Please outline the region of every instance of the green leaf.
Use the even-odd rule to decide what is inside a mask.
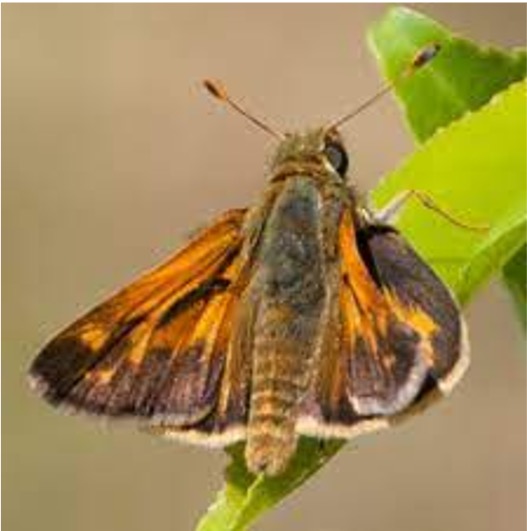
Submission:
[[[425,259],[430,261],[457,296],[465,301],[525,243],[525,125],[526,108],[525,85],[518,84],[496,97],[480,111],[468,115],[433,137],[382,183],[374,195],[376,202],[381,205],[399,191],[414,188],[427,191],[446,209],[469,222],[489,224],[489,231],[482,233],[472,233],[456,228],[441,218],[416,205],[409,205],[400,218],[400,228]],[[320,469],[343,446],[342,442],[332,440],[321,447],[319,441],[303,438],[288,470],[278,478],[253,477],[245,468],[242,444],[230,449],[231,463],[226,470],[225,487],[197,526],[198,531],[239,531],[245,529],[261,514],[278,503]],[[508,57],[500,52],[480,52],[475,45],[464,41],[465,45],[453,45],[452,49],[463,51],[455,57],[443,64],[438,85],[428,84],[428,88],[416,90],[409,83],[400,87],[412,122],[418,124],[418,138],[426,138],[429,133],[463,115],[467,109],[459,104],[455,111],[443,101],[472,102],[470,108],[475,108],[489,100],[493,92],[472,88],[479,96],[473,100],[466,80],[457,87],[455,77],[470,68],[471,61],[480,61],[479,72],[490,68],[500,72],[500,81],[488,85],[494,92],[507,86],[525,70],[525,57],[518,53]],[[398,69],[423,44],[438,40],[438,30],[443,43],[457,41],[446,30],[426,19],[429,28],[415,27],[420,42],[413,45],[413,27],[401,29],[398,15],[389,23],[379,23],[385,36],[403,33],[410,44],[405,49],[396,38],[392,46],[401,50]],[[428,67],[411,79],[411,83],[421,83]],[[440,86],[444,94],[439,99],[432,95]],[[394,14],[409,10],[390,10],[387,18],[394,18]],[[390,31],[390,24],[396,24],[397,31]],[[416,104],[418,111],[411,110]]]
[[[527,163],[526,158],[526,104],[525,83],[518,83],[495,97],[490,104],[443,129],[416,151],[409,160],[382,182],[373,195],[376,204],[383,205],[398,192],[407,189],[424,190],[444,208],[468,223],[489,225],[488,234],[480,234],[464,230],[431,213],[418,204],[409,204],[403,211],[398,225],[422,256],[429,261],[462,301],[466,302],[479,286],[487,280],[491,274],[502,267],[525,242],[525,216],[526,192],[525,179]]]
[[[491,48],[480,48],[473,43],[453,34],[436,22],[412,10],[405,8],[392,8],[380,21],[373,25],[368,35],[370,47],[377,59],[385,76],[392,81],[403,71],[417,51],[427,44],[434,42],[441,44],[441,50],[436,58],[411,77],[397,84],[395,91],[403,106],[412,131],[420,142],[426,140],[439,128],[447,125],[469,111],[477,109],[489,101],[492,96],[512,83],[523,79],[526,74],[526,55],[524,50],[506,52]]]
[[[223,491],[219,493],[216,502],[210,507],[208,512],[198,525],[197,531],[241,531],[248,528],[249,524],[268,508],[273,506],[302,484],[327,462],[343,445],[343,441],[324,441],[324,443],[314,439],[302,438],[299,442],[298,449],[286,472],[279,477],[273,478],[255,477],[248,472],[243,455],[243,443],[227,449],[231,457],[231,461],[226,471],[226,485]]]
[[[504,281],[508,287],[511,295],[516,306],[518,314],[521,318],[521,322],[525,330],[527,330],[527,246],[524,245],[505,266],[503,270]]]
[[[440,43],[442,48],[438,56],[428,65],[405,82],[397,84],[395,91],[403,108],[412,131],[418,140],[423,141],[435,133],[437,129],[450,123],[468,111],[477,109],[484,104],[495,94],[514,82],[526,78],[526,58],[525,49],[510,52],[489,48],[480,48],[473,43],[451,33],[438,23],[408,8],[392,8],[384,18],[372,27],[369,33],[369,44],[385,75],[393,82],[414,52],[430,42]],[[516,303],[520,319],[525,323],[525,309]],[[508,275],[504,274],[505,285],[510,288],[514,285],[507,281]],[[491,253],[486,260],[492,264]],[[517,301],[517,293],[512,293],[513,299]],[[506,262],[500,261],[505,266]]]

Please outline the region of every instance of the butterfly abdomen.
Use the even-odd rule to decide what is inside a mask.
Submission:
[[[296,448],[296,424],[299,404],[309,386],[318,348],[321,322],[326,303],[324,251],[320,232],[320,197],[315,185],[302,178],[293,178],[284,188],[276,200],[266,224],[259,250],[259,266],[249,288],[255,313],[251,336],[255,339],[251,351],[252,367],[251,392],[246,453],[248,467],[252,472],[276,475],[285,468]]]
[[[293,345],[284,345],[284,341],[275,341],[271,338],[263,339],[255,344],[253,363],[253,378],[251,394],[246,454],[248,466],[255,473],[264,473],[268,475],[276,475],[283,469],[296,449],[296,436],[295,432],[296,412],[299,400],[308,385],[308,360],[299,357],[298,348]]]

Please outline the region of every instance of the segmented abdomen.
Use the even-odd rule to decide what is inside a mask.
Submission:
[[[256,311],[251,335],[254,339],[251,353],[252,365],[251,393],[246,460],[251,471],[275,475],[285,467],[296,448],[295,428],[298,405],[310,383],[313,364],[317,354],[321,321],[326,303],[326,290],[324,282],[325,258],[321,234],[320,197],[315,185],[303,177],[288,182],[276,200],[266,224],[258,256],[258,269],[249,288]]]

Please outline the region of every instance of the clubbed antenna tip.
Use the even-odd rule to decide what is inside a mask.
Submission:
[[[416,55],[413,60],[411,64],[414,69],[420,68],[426,64],[434,58],[438,54],[441,49],[441,44],[433,42],[427,45],[420,50]]]
[[[230,97],[225,87],[220,82],[207,79],[204,79],[203,84],[207,91],[215,98],[231,107],[234,110],[246,118],[258,127],[268,133],[280,140],[284,139],[285,135],[271,127],[261,120],[257,118],[249,112],[244,109],[243,107]]]
[[[204,86],[211,95],[221,101],[225,101],[228,99],[228,95],[225,89],[221,83],[213,80],[206,79],[202,82]]]

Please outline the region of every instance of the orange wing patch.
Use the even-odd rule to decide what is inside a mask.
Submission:
[[[433,351],[431,337],[438,327],[433,318],[414,303],[403,302],[388,286],[383,286],[375,270],[374,256],[368,265],[358,246],[358,236],[355,232],[350,213],[344,215],[340,228],[342,259],[341,263],[343,283],[340,293],[341,314],[345,333],[351,340],[343,348],[347,360],[348,372],[347,392],[354,411],[359,415],[392,415],[407,407],[419,393],[432,362]]]
[[[366,339],[371,349],[377,350],[377,334],[386,335],[389,322],[394,319],[408,325],[424,337],[429,338],[438,327],[433,318],[415,304],[404,304],[388,286],[379,286],[372,277],[358,249],[355,231],[349,212],[344,212],[339,235],[342,256],[341,268],[343,281],[345,285],[341,291],[341,303],[343,311],[349,330],[359,332],[361,337]]]
[[[414,290],[396,290],[397,279],[392,283],[384,283],[383,270],[376,268],[376,256],[356,232],[350,212],[344,212],[339,230],[341,281],[329,325],[328,338],[321,356],[320,368],[312,391],[305,401],[298,428],[300,432],[310,435],[338,437],[350,437],[357,433],[388,425],[382,419],[402,412],[416,400],[426,383],[434,368],[438,351],[434,342],[443,331],[441,325],[425,304],[426,299]],[[414,274],[412,268],[401,271],[399,277],[401,281]],[[436,291],[444,289],[437,279],[431,287]]]
[[[31,368],[31,375],[37,387],[50,402],[68,405],[81,410],[108,416],[136,416],[148,419],[156,425],[170,426],[184,431],[205,420],[221,399],[226,409],[237,389],[223,396],[220,387],[233,331],[232,322],[241,283],[248,271],[239,254],[242,243],[241,229],[246,211],[236,210],[227,213],[215,224],[204,231],[172,259],[141,278],[84,316],[50,342],[36,359]],[[230,418],[213,425],[225,427],[237,419]]]

